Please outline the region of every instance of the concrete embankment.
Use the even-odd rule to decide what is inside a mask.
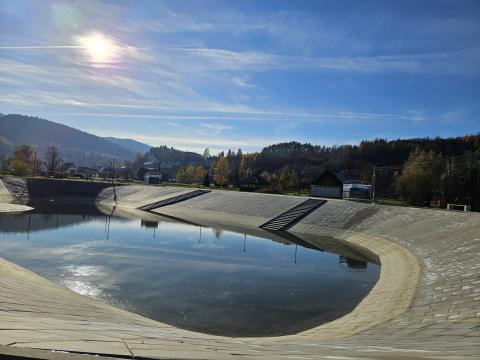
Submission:
[[[17,202],[27,202],[30,200],[40,199],[45,200],[49,199],[66,200],[90,200],[94,202],[102,191],[107,188],[112,187],[111,183],[92,182],[72,180],[63,179],[27,178],[29,179],[14,177],[4,177],[3,182],[5,188]]]
[[[0,213],[21,212],[31,210],[31,207],[26,206],[15,203],[16,199],[15,195],[10,192],[8,188],[4,185],[3,179],[0,179]]]
[[[11,263],[0,261],[1,301],[4,306],[1,315],[0,344],[21,347],[77,351],[140,357],[199,359],[257,358],[262,359],[296,358],[309,359],[435,359],[475,358],[480,356],[480,240],[480,214],[464,213],[371,205],[337,200],[330,200],[289,229],[291,233],[312,244],[334,237],[340,243],[353,245],[377,256],[382,265],[380,278],[375,287],[353,312],[335,321],[296,335],[267,338],[230,338],[206,335],[182,330],[138,316],[73,293]],[[150,217],[158,213],[204,225],[260,231],[257,227],[305,200],[298,197],[218,191],[154,210]],[[115,206],[117,210],[134,213],[138,207],[187,192],[193,189],[129,185],[117,189],[115,200],[112,188],[106,188],[98,194],[98,200],[104,207]]]

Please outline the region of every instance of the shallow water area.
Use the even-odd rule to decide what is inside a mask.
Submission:
[[[261,236],[193,225],[150,214],[143,219],[105,214],[94,206],[50,203],[33,205],[36,209],[27,213],[0,215],[0,256],[81,294],[93,297],[113,305],[180,328],[225,336],[267,336],[293,334],[333,320],[351,311],[368,293],[378,279],[380,266],[360,256],[353,257],[349,254],[328,252],[291,234],[260,232]]]

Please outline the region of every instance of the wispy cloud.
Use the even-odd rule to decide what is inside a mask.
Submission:
[[[41,45],[37,46],[33,45],[29,45],[25,46],[0,46],[0,50],[42,50],[47,49],[45,50],[56,49],[83,49],[87,48],[85,46],[77,45]]]
[[[349,124],[341,130],[373,136],[390,132],[398,136],[413,128],[430,130],[440,123],[448,124],[449,119],[463,118],[470,128],[477,126],[473,119],[479,110],[468,113],[456,111],[470,105],[480,77],[480,22],[474,11],[456,11],[462,6],[452,5],[443,10],[431,9],[427,12],[401,3],[390,5],[363,6],[339,4],[307,8],[302,3],[285,6],[259,6],[254,2],[244,7],[207,1],[189,8],[166,2],[144,2],[137,4],[91,0],[69,3],[29,2],[6,0],[2,5],[0,28],[0,112],[28,112],[74,123],[82,129],[82,121],[116,121],[116,129],[147,121],[160,129],[176,126],[176,133],[221,141],[222,136],[233,142],[236,136],[246,142],[248,130],[258,136],[255,147],[262,141],[272,142],[278,139],[299,136],[304,139],[316,134],[318,138],[337,137],[335,124]],[[92,33],[112,44],[115,56],[106,61],[93,61],[89,49]],[[163,141],[177,141],[185,146],[181,136],[164,136]],[[442,118],[435,115],[451,112]]]

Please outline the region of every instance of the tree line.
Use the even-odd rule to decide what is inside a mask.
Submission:
[[[463,201],[478,202],[478,171],[479,163],[462,157],[468,154],[478,154],[480,150],[480,133],[461,137],[447,138],[429,138],[386,140],[382,139],[366,140],[357,145],[344,145],[327,147],[291,141],[267,146],[258,152],[244,153],[241,149],[224,152],[212,156],[207,148],[203,154],[187,152],[164,146],[151,148],[146,154],[138,154],[134,161],[126,161],[117,166],[123,170],[117,172],[118,176],[141,180],[146,173],[165,173],[179,183],[192,184],[215,185],[221,187],[238,187],[242,181],[253,175],[261,177],[269,184],[263,191],[278,193],[300,190],[308,191],[309,186],[323,171],[343,172],[346,178],[372,184],[373,167],[379,167],[375,177],[377,196],[402,199],[410,204],[419,205],[426,204],[439,193],[448,201]],[[8,160],[12,174],[23,176],[30,174],[33,167],[33,149],[26,144],[16,148]],[[58,149],[49,146],[43,157],[44,163],[51,172],[58,167],[59,158]],[[463,160],[450,161],[452,157]]]

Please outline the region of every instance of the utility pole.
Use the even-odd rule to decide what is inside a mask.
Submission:
[[[298,196],[302,195],[301,194],[301,168],[299,167],[297,167],[297,180]]]
[[[480,211],[480,160],[478,161],[477,176],[477,199],[476,210],[479,211]]]
[[[112,183],[114,182],[115,176],[115,159],[113,159],[112,164]]]
[[[34,152],[34,157],[33,168],[32,175],[33,179],[35,178],[36,166],[36,160],[37,154],[38,153]]]
[[[375,202],[375,194],[376,176],[376,163],[373,167],[372,182],[372,202]]]

